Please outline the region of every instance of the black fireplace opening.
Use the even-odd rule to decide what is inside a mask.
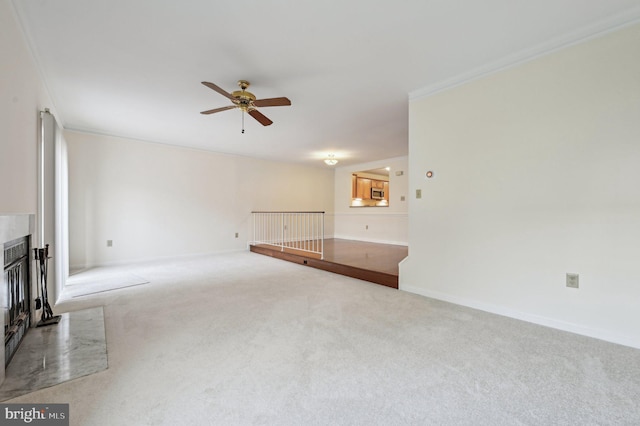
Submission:
[[[30,320],[30,237],[26,236],[4,243],[4,303],[5,359],[5,367],[9,364],[19,345],[29,328]]]

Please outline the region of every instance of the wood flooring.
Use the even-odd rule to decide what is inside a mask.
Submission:
[[[296,263],[383,285],[394,288],[398,288],[399,263],[408,255],[408,246],[372,243],[360,241],[337,239],[325,239],[324,244],[324,259],[320,259],[317,255],[294,249],[288,249],[282,250],[278,247],[266,245],[253,245],[249,247],[252,252],[270,256]]]

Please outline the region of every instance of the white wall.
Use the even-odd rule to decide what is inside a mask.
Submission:
[[[48,108],[55,114],[56,110],[45,86],[19,24],[10,1],[0,0],[0,83],[0,215],[36,215],[38,207],[38,149],[40,126],[40,111]],[[39,221],[39,216],[29,228],[32,235],[31,247],[40,247],[41,238],[35,225]],[[37,294],[36,265],[32,261],[32,275],[31,292],[33,300]],[[49,280],[51,292],[49,302],[53,305],[56,296],[55,285],[56,277],[50,273]],[[32,305],[32,325],[41,318]],[[53,271],[55,267],[53,262],[49,265]]]
[[[373,162],[335,168],[335,220],[335,237],[339,238],[402,245],[406,245],[408,241],[408,157],[397,157]],[[390,198],[388,207],[350,207],[352,196],[352,184],[351,177],[354,172],[377,169],[390,166],[389,185]],[[396,171],[403,171],[403,176],[396,176]],[[406,201],[400,200],[403,195]]]
[[[55,113],[51,100],[38,73],[36,66],[17,21],[10,0],[1,0],[0,5],[0,67],[0,213],[24,213],[35,214],[37,207],[37,150],[39,126],[39,111],[49,108]]]
[[[410,193],[422,188],[423,199],[410,199],[410,256],[401,266],[400,285],[402,289],[640,348],[640,115],[640,25],[635,25],[446,91],[410,102]],[[580,289],[565,287],[565,273],[580,273]],[[431,181],[424,178],[427,169],[437,173]]]
[[[220,154],[204,151],[126,139],[66,131],[69,157],[70,241],[70,261],[72,269],[101,265],[184,255],[246,249],[249,238],[251,210],[321,210],[331,213],[333,209],[333,170]],[[328,233],[332,233],[332,223],[327,220]],[[106,240],[113,240],[113,247],[107,247]]]

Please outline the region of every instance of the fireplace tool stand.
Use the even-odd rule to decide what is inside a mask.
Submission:
[[[61,316],[54,316],[48,301],[47,279],[48,269],[48,258],[49,260],[48,252],[49,244],[45,244],[45,248],[34,248],[35,259],[38,263],[37,264],[39,273],[38,275],[39,287],[41,298],[36,299],[36,309],[42,308],[41,321],[36,325],[39,327],[58,324],[60,322]]]

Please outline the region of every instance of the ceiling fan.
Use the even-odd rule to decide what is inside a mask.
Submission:
[[[211,114],[236,108],[239,108],[243,113],[246,112],[264,126],[270,126],[273,122],[255,108],[261,107],[284,106],[290,106],[291,102],[288,98],[282,97],[262,99],[256,99],[255,95],[246,90],[250,84],[247,80],[238,80],[238,86],[242,89],[229,93],[215,84],[208,82],[202,82],[202,84],[208,87],[231,100],[233,105],[200,112],[203,114]],[[242,131],[244,134],[244,127]]]

